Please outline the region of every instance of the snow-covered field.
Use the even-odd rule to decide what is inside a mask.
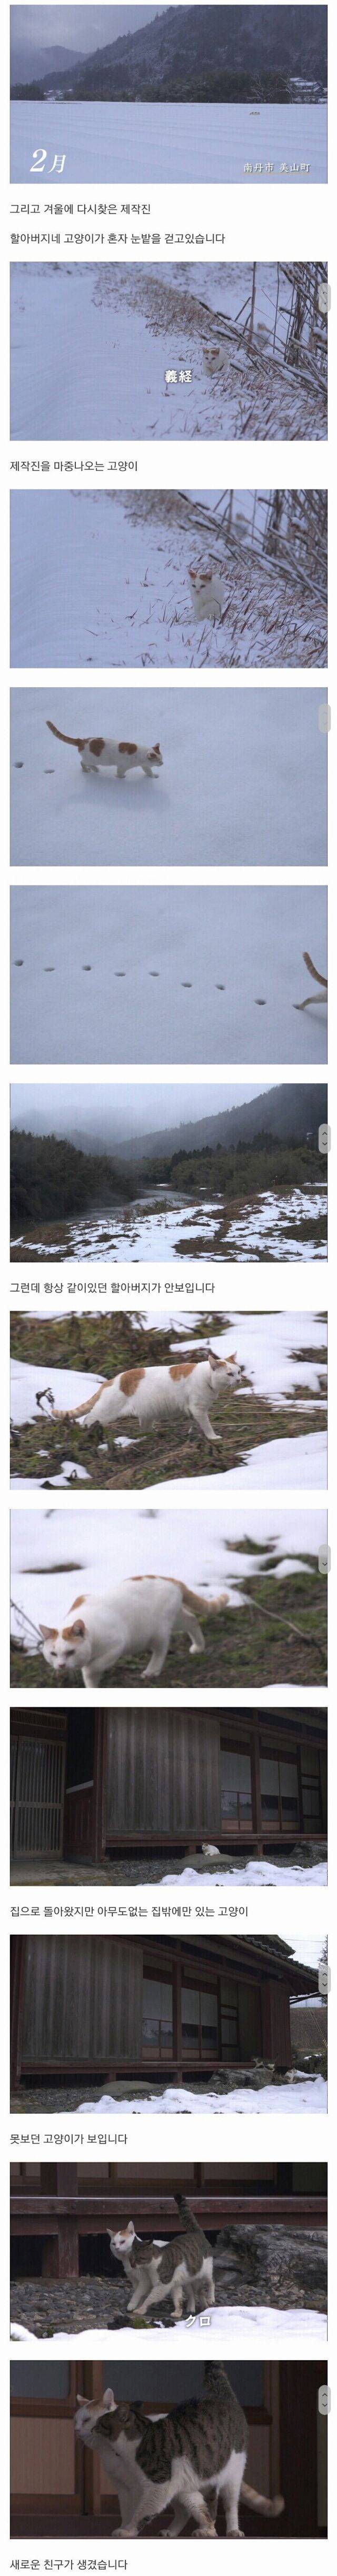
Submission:
[[[325,1488],[327,1467],[326,1446],[326,1404],[320,1393],[323,1364],[301,1357],[302,1350],[309,1346],[319,1353],[326,1342],[326,1325],[317,1316],[293,1314],[241,1316],[232,1314],[223,1334],[211,1336],[212,1346],[220,1357],[225,1357],[235,1339],[238,1362],[243,1365],[252,1391],[285,1410],[294,1400],[293,1389],[305,1391],[296,1396],[302,1420],[302,1405],[308,1413],[308,1430],[290,1438],[276,1439],[247,1450],[241,1465],[228,1471],[225,1463],[212,1475],[205,1474],[205,1462],[200,1461],[204,1497],[242,1485],[246,1489],[291,1487],[295,1482],[299,1490]],[[46,1367],[13,1358],[11,1365],[11,1421],[17,1428],[35,1419],[41,1424],[41,1462],[45,1458],[50,1400],[46,1399]],[[102,1380],[90,1372],[52,1366],[52,1328],[47,1372],[48,1386],[56,1412],[75,1408],[97,1391]],[[219,1404],[216,1409],[216,1425],[226,1449],[226,1409]],[[322,1410],[322,1429],[310,1431],[310,1411],[319,1402]],[[193,1328],[187,1344],[189,1351],[199,1348]],[[65,1459],[63,1471],[66,1482],[75,1471]],[[193,1502],[196,1480],[191,1479],[185,1489]],[[83,1441],[83,1466],[85,1472],[87,1448],[84,1426]],[[165,1485],[167,1501],[174,1495],[175,1485]],[[90,1481],[95,1483],[95,1465],[89,1460]],[[151,1447],[151,1432],[146,1433],[146,1455]],[[238,1388],[238,1431],[240,1435],[240,1392]],[[69,1446],[69,1428],[65,1428],[65,1447]],[[41,1481],[48,1470],[41,1465]],[[179,1335],[179,1349],[184,1350],[184,1343]],[[37,1400],[44,1393],[43,1405]],[[157,1315],[157,1330],[162,1319]]]
[[[174,496],[165,496],[164,509],[159,495],[125,493],[18,490],[11,497],[11,659],[13,668],[174,668],[273,667],[323,667],[327,659],[326,601],[291,578],[284,578],[268,554],[263,567],[246,544],[233,554],[224,539],[198,520],[198,495],[190,492],[181,512]],[[210,546],[222,579],[222,618],[195,620],[189,572],[208,560]],[[209,491],[202,496],[209,510],[215,506],[218,495]],[[235,516],[243,499],[247,517],[247,496],[235,491]]]
[[[11,865],[132,866],[293,866],[325,866],[327,855],[327,740],[319,729],[319,709],[327,693],[320,688],[227,690],[200,686],[131,688],[120,683],[113,688],[13,688],[11,700]],[[95,735],[161,745],[163,769],[150,780],[138,769],[122,784],[112,769],[85,775],[77,751],[56,739],[46,728],[49,716],[60,730],[74,736]]]
[[[303,1220],[322,1218],[322,1239],[320,1245],[309,1237],[300,1244],[301,1260],[326,1259],[326,1194],[318,1189],[298,1190],[290,1194],[271,1192],[263,1194],[254,1213],[248,1204],[243,1217],[231,1220],[225,1242],[218,1243],[218,1227],[224,1211],[224,1202],[218,1195],[207,1202],[200,1199],[186,1207],[181,1199],[163,1187],[147,1194],[122,1211],[118,1208],[99,1218],[92,1216],[62,1223],[60,1227],[47,1223],[40,1236],[38,1228],[16,1237],[11,1249],[26,1258],[49,1251],[54,1260],[62,1257],[67,1265],[75,1259],[104,1261],[108,1258],[154,1263],[160,1258],[166,1262],[185,1250],[186,1242],[204,1240],[208,1257],[235,1260],[239,1262],[297,1258],[299,1251],[299,1228]],[[293,1224],[294,1232],[288,1236],[288,1224]]]
[[[203,347],[209,336],[216,345],[219,316],[234,322],[244,306],[249,317],[253,269],[242,262],[171,264],[69,263],[65,259],[57,263],[17,263],[11,269],[11,433],[14,438],[73,439],[187,438],[327,436],[323,385],[318,394],[289,367],[286,376],[271,364],[277,293],[277,268],[261,262],[257,264],[253,354],[247,344],[223,341],[221,374],[210,375]],[[283,271],[278,307],[276,357],[282,357],[291,298],[291,283]],[[169,370],[176,380],[165,381]]]
[[[109,2095],[104,2095],[97,2101],[80,2102],[78,2107],[81,2114],[114,2114],[121,2118],[124,2114],[141,2116],[155,2112],[156,2116],[202,2113],[225,2119],[227,2112],[231,2118],[234,2111],[241,2116],[246,2112],[264,2116],[266,2112],[296,2116],[300,2113],[325,2113],[327,2108],[327,2085],[321,2075],[297,2076],[294,2071],[283,2084],[263,2085],[258,2091],[248,2084],[222,2094],[203,2091],[199,2095],[184,2088],[168,2087],[161,2097],[158,2093],[148,2097],[116,2099]]]
[[[299,1511],[284,1503],[268,1511],[215,1506],[208,1511],[188,1507],[178,1487],[178,1509],[149,1506],[148,1495],[140,1498],[138,1508],[122,1508],[111,1496],[108,1509],[91,1510],[90,1505],[67,1507],[66,1514],[56,1508],[12,1509],[11,1550],[13,1600],[12,1635],[27,1645],[27,1654],[36,1652],[36,1632],[41,1624],[61,1626],[66,1620],[81,1575],[86,1590],[103,1597],[115,1582],[143,1573],[171,1576],[205,1592],[210,1599],[226,1588],[231,1609],[244,1616],[244,1596],[236,1586],[248,1576],[263,1574],[272,1553],[273,1569],[266,1576],[270,1598],[274,1583],[299,1569],[304,1575],[306,1555],[315,1556],[326,1542],[326,1513],[323,1507],[302,1504]],[[245,1547],[246,1538],[253,1538],[260,1552],[253,1555]],[[28,1621],[36,1623],[32,1637]]]
[[[226,2335],[228,2352],[241,2352],[241,2346],[246,2343],[252,2344],[255,2335],[273,2343],[283,2337],[295,2342],[298,2336],[309,2343],[318,2339],[323,2349],[327,2333],[327,2317],[319,2311],[308,2309],[279,2309],[268,2307],[231,2307],[225,2306],[202,2312],[202,2330],[213,2341]],[[158,2335],[165,2335],[165,2344],[172,2334],[175,2341],[200,2334],[200,2316],[196,2314],[178,2321],[161,2319],[154,2325],[145,2324],[143,2345],[141,2327],[137,2328],[137,2354],[150,2353],[156,2346]],[[103,2332],[92,2328],[65,2332],[58,2330],[48,2334],[48,2350],[57,2349],[60,2358],[75,2347],[77,2355],[101,2356]],[[106,2352],[114,2352],[116,2357],[132,2357],[133,2339],[132,2322],[118,2332],[118,2337],[104,2325],[104,2341]],[[13,2322],[10,2329],[10,2341],[24,2346],[28,2358],[30,2352],[42,2352],[44,2338],[20,2324]]]
[[[308,950],[321,975],[326,974],[326,895],[323,887],[232,887],[134,888],[86,887],[77,883],[75,888],[18,887],[12,892],[11,1051],[12,1063],[232,1063],[325,1063],[327,1051],[326,998],[303,965],[303,950]],[[306,1000],[305,1013],[297,1006]]]
[[[213,182],[222,185],[230,183],[324,183],[327,173],[327,104],[262,105],[252,110],[248,104],[112,103],[89,101],[12,101],[11,112],[11,180],[49,185],[52,176],[57,193],[71,181],[107,183],[112,193],[116,182],[137,189],[141,185]]]

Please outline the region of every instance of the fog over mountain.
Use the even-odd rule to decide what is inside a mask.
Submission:
[[[84,1150],[95,1148],[102,1152],[122,1152],[124,1159],[136,1159],[165,1150],[169,1156],[179,1150],[188,1151],[207,1145],[233,1148],[240,1139],[248,1143],[263,1130],[281,1139],[303,1139],[327,1119],[327,1087],[319,1084],[263,1086],[167,1085],[116,1086],[46,1085],[12,1085],[11,1126],[38,1134],[66,1136]],[[157,1125],[153,1126],[154,1102]]]
[[[137,32],[158,14],[155,5],[114,6],[100,5],[89,8],[86,3],[65,9],[64,0],[60,6],[51,7],[47,6],[15,6],[11,8],[11,85],[49,80],[53,71],[68,73],[75,64],[79,65],[93,50],[109,41],[113,45],[119,36]]]
[[[327,77],[327,9],[320,5],[277,5],[217,6],[208,5],[165,7],[143,20],[143,12],[87,10],[85,14],[90,28],[91,50],[80,60],[80,48],[83,44],[83,10],[67,12],[67,37],[74,34],[73,20],[78,17],[79,58],[75,67],[59,73],[55,54],[55,82],[58,96],[94,100],[266,101],[282,103],[289,99],[307,97],[309,83],[316,98],[324,96]],[[29,94],[38,96],[53,85],[52,68],[38,82],[34,66]],[[102,41],[102,31],[106,37],[108,16],[119,21],[119,32],[109,29],[110,42]],[[60,42],[60,10],[48,12],[55,23],[55,43]],[[13,60],[12,85],[22,95],[18,72]],[[26,13],[45,17],[45,12]],[[52,27],[48,31],[50,49]]]

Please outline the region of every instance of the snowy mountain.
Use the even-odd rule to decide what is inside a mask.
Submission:
[[[234,1148],[238,1143],[250,1145],[261,1133],[274,1136],[284,1143],[288,1140],[304,1141],[312,1132],[316,1138],[319,1123],[325,1123],[327,1114],[327,1094],[324,1085],[304,1085],[280,1084],[250,1101],[232,1109],[175,1127],[162,1129],[123,1141],[123,1156],[138,1161],[139,1157],[186,1152],[200,1149],[204,1146]]]
[[[271,101],[282,103],[296,94],[297,102],[311,84],[316,98],[324,96],[327,78],[327,9],[322,6],[228,6],[167,7],[148,24],[81,58],[74,66],[60,71],[58,47],[44,77],[25,86],[17,80],[12,95],[42,97],[53,85],[53,73],[57,81],[58,95],[75,99],[112,100]]]

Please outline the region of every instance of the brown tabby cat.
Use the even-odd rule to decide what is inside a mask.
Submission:
[[[200,2400],[188,2402],[158,2417],[146,2416],[141,2405],[115,2400],[110,2388],[97,2404],[79,2396],[74,2430],[84,2443],[97,2448],[104,2467],[118,2493],[123,2538],[135,2535],[174,2504],[174,2518],[168,2536],[180,2534],[191,2519],[196,2523],[199,2537],[216,2537],[216,2513],[219,2496],[224,2498],[227,2537],[240,2537],[238,2511],[240,2496],[258,2513],[275,2519],[283,2510],[283,2499],[278,2496],[269,2501],[243,2482],[248,2443],[248,2430],[244,2413],[230,2385],[224,2365],[206,2365],[204,2390]]]

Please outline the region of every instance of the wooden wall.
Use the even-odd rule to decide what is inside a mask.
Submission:
[[[22,2066],[41,2064],[91,2065],[107,2064],[115,2059],[134,2061],[141,2053],[142,2003],[142,1943],[103,1936],[89,1943],[87,1936],[44,1936],[26,1942],[21,2053]]]
[[[145,1713],[125,1709],[107,1715],[106,1842],[117,1834],[146,1830],[157,1835],[187,1830],[200,1838],[215,1837],[220,1827],[220,1742],[218,1729],[205,1721],[205,1715],[163,1710]]]

